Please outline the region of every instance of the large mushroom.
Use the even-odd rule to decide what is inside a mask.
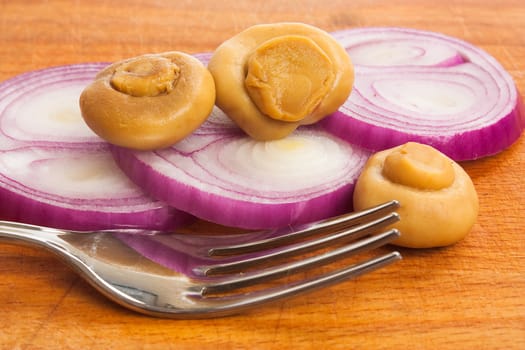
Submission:
[[[93,82],[85,88],[80,97],[80,106],[83,118],[89,127],[102,138],[115,145],[142,150],[160,149],[170,146],[187,136],[203,123],[211,112],[215,101],[215,88],[213,78],[208,70],[196,57],[180,52],[175,51],[157,54],[148,54],[113,63],[98,74]]]
[[[331,36],[321,29],[301,23],[278,23],[252,26],[221,44],[215,51],[208,65],[209,69],[215,80],[217,92],[216,103],[226,114],[250,136],[258,140],[270,140],[283,138],[291,133],[300,125],[311,124],[336,111],[348,97],[352,89],[354,78],[354,72],[349,56],[341,45]]]

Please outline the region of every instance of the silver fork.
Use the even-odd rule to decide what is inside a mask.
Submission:
[[[380,231],[400,218],[394,211],[399,205],[396,200],[369,209],[294,228],[262,231],[224,236],[181,233],[164,233],[133,229],[97,231],[89,232],[69,231],[0,220],[0,242],[41,247],[53,252],[89,282],[94,288],[113,301],[132,310],[152,316],[171,318],[202,318],[223,316],[238,313],[256,306],[332,285],[367,273],[401,259],[400,253],[395,251],[356,262],[351,262],[328,273],[318,273],[312,277],[301,277],[296,281],[289,281],[290,275],[302,271],[308,274],[313,269],[384,245],[398,237],[400,233],[395,229]],[[149,252],[136,252],[146,245],[156,252],[147,258]],[[276,280],[273,284],[268,281],[285,277],[285,281]],[[164,259],[159,263],[153,261],[159,258]]]

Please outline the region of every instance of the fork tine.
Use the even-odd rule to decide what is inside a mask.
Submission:
[[[285,244],[303,239],[315,234],[319,234],[328,230],[332,232],[347,228],[351,226],[362,224],[391,211],[399,207],[399,201],[393,200],[362,211],[345,214],[340,216],[301,226],[292,232],[288,232],[289,228],[278,229],[273,232],[274,237],[257,241],[221,247],[216,247],[208,249],[208,256],[224,256],[237,255],[260,251],[281,246]]]
[[[273,250],[253,256],[238,258],[233,261],[197,267],[193,271],[198,275],[210,276],[213,275],[229,273],[246,270],[247,268],[280,258],[288,257],[311,251],[325,247],[332,243],[359,239],[395,222],[399,220],[399,215],[395,212],[362,225],[352,227],[348,229],[312,240],[303,242],[277,250]]]
[[[399,237],[400,233],[395,228],[388,231],[377,235],[371,236],[356,242],[341,247],[328,252],[293,262],[251,273],[241,274],[232,278],[224,278],[219,281],[204,285],[201,290],[202,295],[227,292],[240,288],[275,279],[298,272],[307,270],[339,260],[346,257],[377,248],[386,244]]]
[[[283,286],[251,293],[231,296],[223,296],[213,297],[202,295],[199,292],[195,293],[188,293],[187,298],[204,299],[214,306],[214,314],[219,315],[227,315],[240,312],[254,307],[255,306],[268,303],[274,301],[282,300],[331,286],[376,270],[402,259],[401,254],[396,251],[353,265],[328,273],[305,280]]]

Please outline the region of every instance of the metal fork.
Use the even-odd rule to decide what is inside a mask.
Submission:
[[[400,259],[401,255],[397,251],[355,262],[351,262],[328,273],[319,273],[312,277],[299,275],[299,280],[289,281],[291,275],[302,270],[306,276],[314,268],[341,260],[350,256],[385,245],[399,236],[397,229],[380,230],[400,219],[394,211],[399,205],[397,201],[392,201],[367,210],[352,213],[299,227],[231,235],[213,235],[178,233],[163,233],[132,229],[85,232],[63,230],[0,220],[0,242],[41,247],[53,252],[83,277],[96,289],[113,301],[132,310],[152,316],[171,318],[202,318],[223,316],[238,313],[256,306],[332,285],[380,268]],[[137,253],[144,246],[149,246],[148,252]]]

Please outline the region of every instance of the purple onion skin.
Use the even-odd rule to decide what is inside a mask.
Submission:
[[[525,109],[521,97],[517,104],[511,112],[497,123],[479,130],[471,130],[462,132],[449,136],[433,137],[406,132],[404,133],[395,132],[380,125],[372,125],[361,120],[353,119],[351,123],[342,123],[336,118],[349,118],[341,112],[336,112],[324,119],[321,123],[326,129],[335,135],[344,139],[348,139],[351,143],[374,152],[391,148],[412,141],[426,144],[432,146],[456,161],[462,161],[473,160],[496,154],[508,147],[518,139],[525,128]]]
[[[0,219],[63,229],[86,231],[121,228],[140,228],[165,231],[186,225],[195,221],[195,217],[165,205],[160,205],[156,208],[139,211],[133,213],[127,212],[108,212],[92,210],[85,210],[73,207],[67,208],[29,198],[0,187],[0,198],[1,202]]]

